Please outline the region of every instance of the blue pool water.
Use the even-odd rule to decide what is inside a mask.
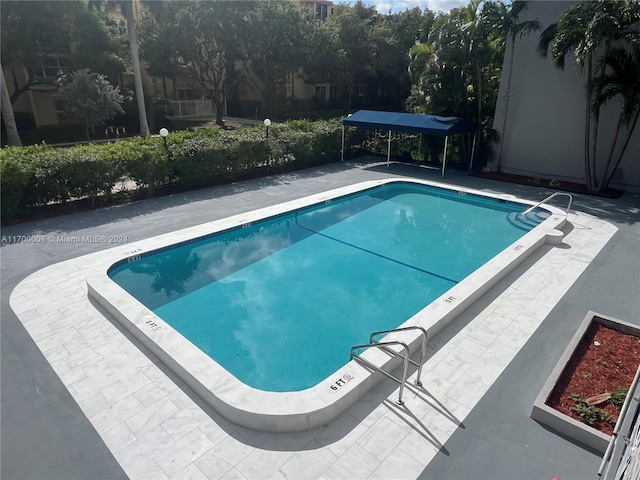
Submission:
[[[523,235],[545,217],[539,213],[521,222],[514,214],[523,210],[523,205],[408,183],[394,183],[178,246],[113,267],[108,274],[112,279],[241,381],[256,388],[271,391],[296,391],[311,387],[332,374],[349,360],[350,346],[368,342],[370,332],[397,327]]]

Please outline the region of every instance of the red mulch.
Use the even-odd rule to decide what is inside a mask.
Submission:
[[[577,403],[569,397],[573,394],[577,394],[584,399],[604,393],[609,393],[620,387],[629,388],[640,363],[640,338],[614,330],[594,321],[589,328],[566,366],[548,400],[547,405],[579,421],[581,417],[572,409]],[[620,411],[610,401],[596,406],[607,411],[616,420]],[[615,424],[604,421],[595,423],[594,427],[606,434],[611,435]],[[600,342],[599,346],[594,345],[595,341]]]

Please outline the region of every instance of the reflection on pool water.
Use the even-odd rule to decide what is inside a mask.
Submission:
[[[530,205],[509,199],[484,196],[478,192],[434,187],[430,182],[384,180],[366,182],[205,224],[109,250],[100,259],[100,270],[87,276],[88,293],[218,412],[232,421],[251,428],[274,431],[302,430],[329,422],[352,404],[379,379],[368,369],[348,358],[351,345],[366,343],[372,331],[411,325],[423,327],[433,336],[537,248],[548,241],[558,242],[566,216],[559,210],[547,206],[523,217],[520,213]],[[398,358],[370,350],[362,355],[387,371],[398,365]],[[414,332],[392,334],[415,351],[422,339]]]
[[[112,279],[241,381],[258,389],[273,391],[298,391],[314,386],[347,362],[350,346],[367,341],[371,331],[396,328],[550,215],[543,211],[515,218],[523,209],[521,204],[467,195],[422,185],[398,183],[379,187],[232,230],[119,265],[109,273]]]

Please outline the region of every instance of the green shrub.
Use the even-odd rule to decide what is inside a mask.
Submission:
[[[297,120],[275,126],[270,141],[270,145],[275,165],[293,165],[297,168],[301,168],[333,162],[340,158],[341,142],[341,118],[332,120],[311,122],[307,120]]]
[[[216,179],[224,170],[223,164],[224,155],[222,151],[218,148],[221,142],[215,136],[211,137],[200,136],[186,139],[180,145],[172,145],[170,149],[173,166],[173,172],[179,184],[187,188],[196,187],[200,187],[212,184]]]
[[[28,208],[54,203],[63,203],[72,199],[89,198],[94,205],[97,199],[104,197],[108,203],[114,187],[119,181],[130,179],[151,196],[158,189],[176,184],[184,188],[202,187],[266,174],[270,172],[288,170],[337,161],[340,157],[341,139],[341,118],[332,120],[311,122],[303,120],[273,125],[267,139],[263,126],[243,127],[233,130],[204,130],[171,132],[167,139],[167,149],[159,138],[133,139],[112,143],[80,145],[63,148],[53,148],[44,144],[26,147],[8,147],[0,150],[0,165],[2,196],[2,218],[7,219],[19,218]],[[360,147],[352,144],[348,146],[352,149]]]
[[[30,166],[22,153],[24,149],[28,149],[32,151],[43,147],[37,146],[32,146],[28,147],[7,147],[0,150],[0,211],[3,219],[11,220],[19,216],[25,208],[23,198],[32,173]]]
[[[173,166],[170,156],[170,151],[164,149],[163,143],[156,138],[150,138],[127,142],[118,142],[116,152],[117,158],[122,162],[124,172],[130,179],[134,181],[139,188],[146,188],[148,196],[152,196],[157,188],[168,185],[173,174]]]
[[[103,145],[84,145],[64,150],[60,155],[64,160],[58,173],[59,184],[63,185],[63,193],[66,198],[89,198],[93,206],[97,198],[104,196],[109,199],[116,184],[123,176],[125,172],[122,163],[116,158],[109,155],[109,149],[102,146]]]

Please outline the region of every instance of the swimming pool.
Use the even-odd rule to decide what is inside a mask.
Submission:
[[[513,227],[515,212],[525,210],[525,204],[480,196],[478,192],[435,189],[427,183],[392,180],[360,184],[152,239],[137,248],[121,249],[119,260],[110,263],[102,273],[87,278],[90,294],[106,308],[223,415],[243,425],[265,430],[299,430],[319,425],[338,415],[371,386],[374,378],[367,369],[346,359],[350,345],[366,342],[369,332],[403,324],[421,325],[433,334],[538,246],[550,238],[556,240],[565,216],[549,207],[549,217],[528,233]],[[245,379],[222,360],[222,366],[203,352],[211,346],[197,348],[180,333],[174,321],[190,317],[185,301],[191,296],[216,299],[214,289],[241,304],[270,289],[272,282],[289,305],[291,298],[309,297],[312,302],[287,313],[296,321],[312,319],[339,295],[357,293],[355,300],[345,302],[357,308],[339,319],[338,326],[327,329],[329,335],[318,339],[313,331],[307,344],[295,336],[267,337],[268,330],[298,333],[306,327],[294,324],[280,330],[271,320],[275,313],[283,313],[282,306],[265,313],[264,305],[257,309],[262,325],[249,320],[240,331],[241,345],[257,345],[249,357],[250,371],[266,371],[270,376],[287,380],[274,386]],[[158,271],[175,270],[158,259],[173,255],[184,258],[183,265],[198,263],[206,256],[200,249],[213,242],[216,260],[199,273],[179,272],[184,282],[155,282],[156,293],[147,296],[134,288],[132,294],[124,293],[106,274],[130,276],[123,284],[139,285],[134,271],[148,271],[139,275],[155,278]],[[478,256],[476,244],[486,244],[495,237],[495,227],[490,228],[488,237],[482,237],[478,212],[458,222],[438,207],[452,200],[484,211],[491,204],[512,232]],[[436,223],[442,223],[454,236],[470,238],[463,246],[450,246],[436,251],[435,259],[421,256],[424,244],[436,245],[436,239],[419,242],[402,230],[424,223],[423,235],[434,232]],[[316,287],[299,292],[305,282],[292,273],[302,262],[319,264],[332,276],[344,277],[349,288],[338,284],[325,291]],[[296,359],[293,364],[272,366],[269,356],[286,357],[296,349],[308,355],[307,362],[332,363],[318,378],[300,380],[310,368]],[[327,358],[308,346],[329,344],[351,328],[351,319],[361,316],[379,319],[370,324],[358,325],[354,334],[341,344]],[[386,303],[394,291],[401,291],[399,317],[386,319],[388,312],[377,308]],[[248,263],[247,246],[238,242],[238,238],[252,239],[267,254]],[[367,352],[368,358],[378,364],[393,364],[388,355]],[[414,334],[397,334],[414,347],[420,341]],[[453,266],[436,264],[457,252]],[[336,262],[327,262],[326,256],[311,262],[321,252],[329,252]],[[368,275],[353,276],[359,261]],[[414,197],[428,198],[428,203],[412,203]],[[283,353],[276,355],[264,349],[265,345]],[[275,282],[277,270],[286,283]],[[238,298],[238,286],[244,282],[244,289]],[[166,302],[167,290],[172,290],[170,302]],[[332,300],[321,303],[329,291]],[[392,219],[386,223],[379,221],[380,216]],[[211,269],[218,280],[210,282]],[[279,232],[269,238],[264,231]],[[380,328],[379,320],[391,322]],[[391,239],[393,249],[383,244]],[[164,316],[173,309],[173,319]],[[215,323],[215,333],[220,333],[220,325]],[[252,282],[251,295],[245,287]],[[233,346],[228,354],[239,353]],[[425,211],[440,214],[424,216]],[[203,318],[210,318],[207,307]],[[289,251],[294,256],[282,259]],[[356,194],[348,199],[334,199]],[[257,272],[247,273],[257,265]],[[294,230],[284,228],[288,222]]]

